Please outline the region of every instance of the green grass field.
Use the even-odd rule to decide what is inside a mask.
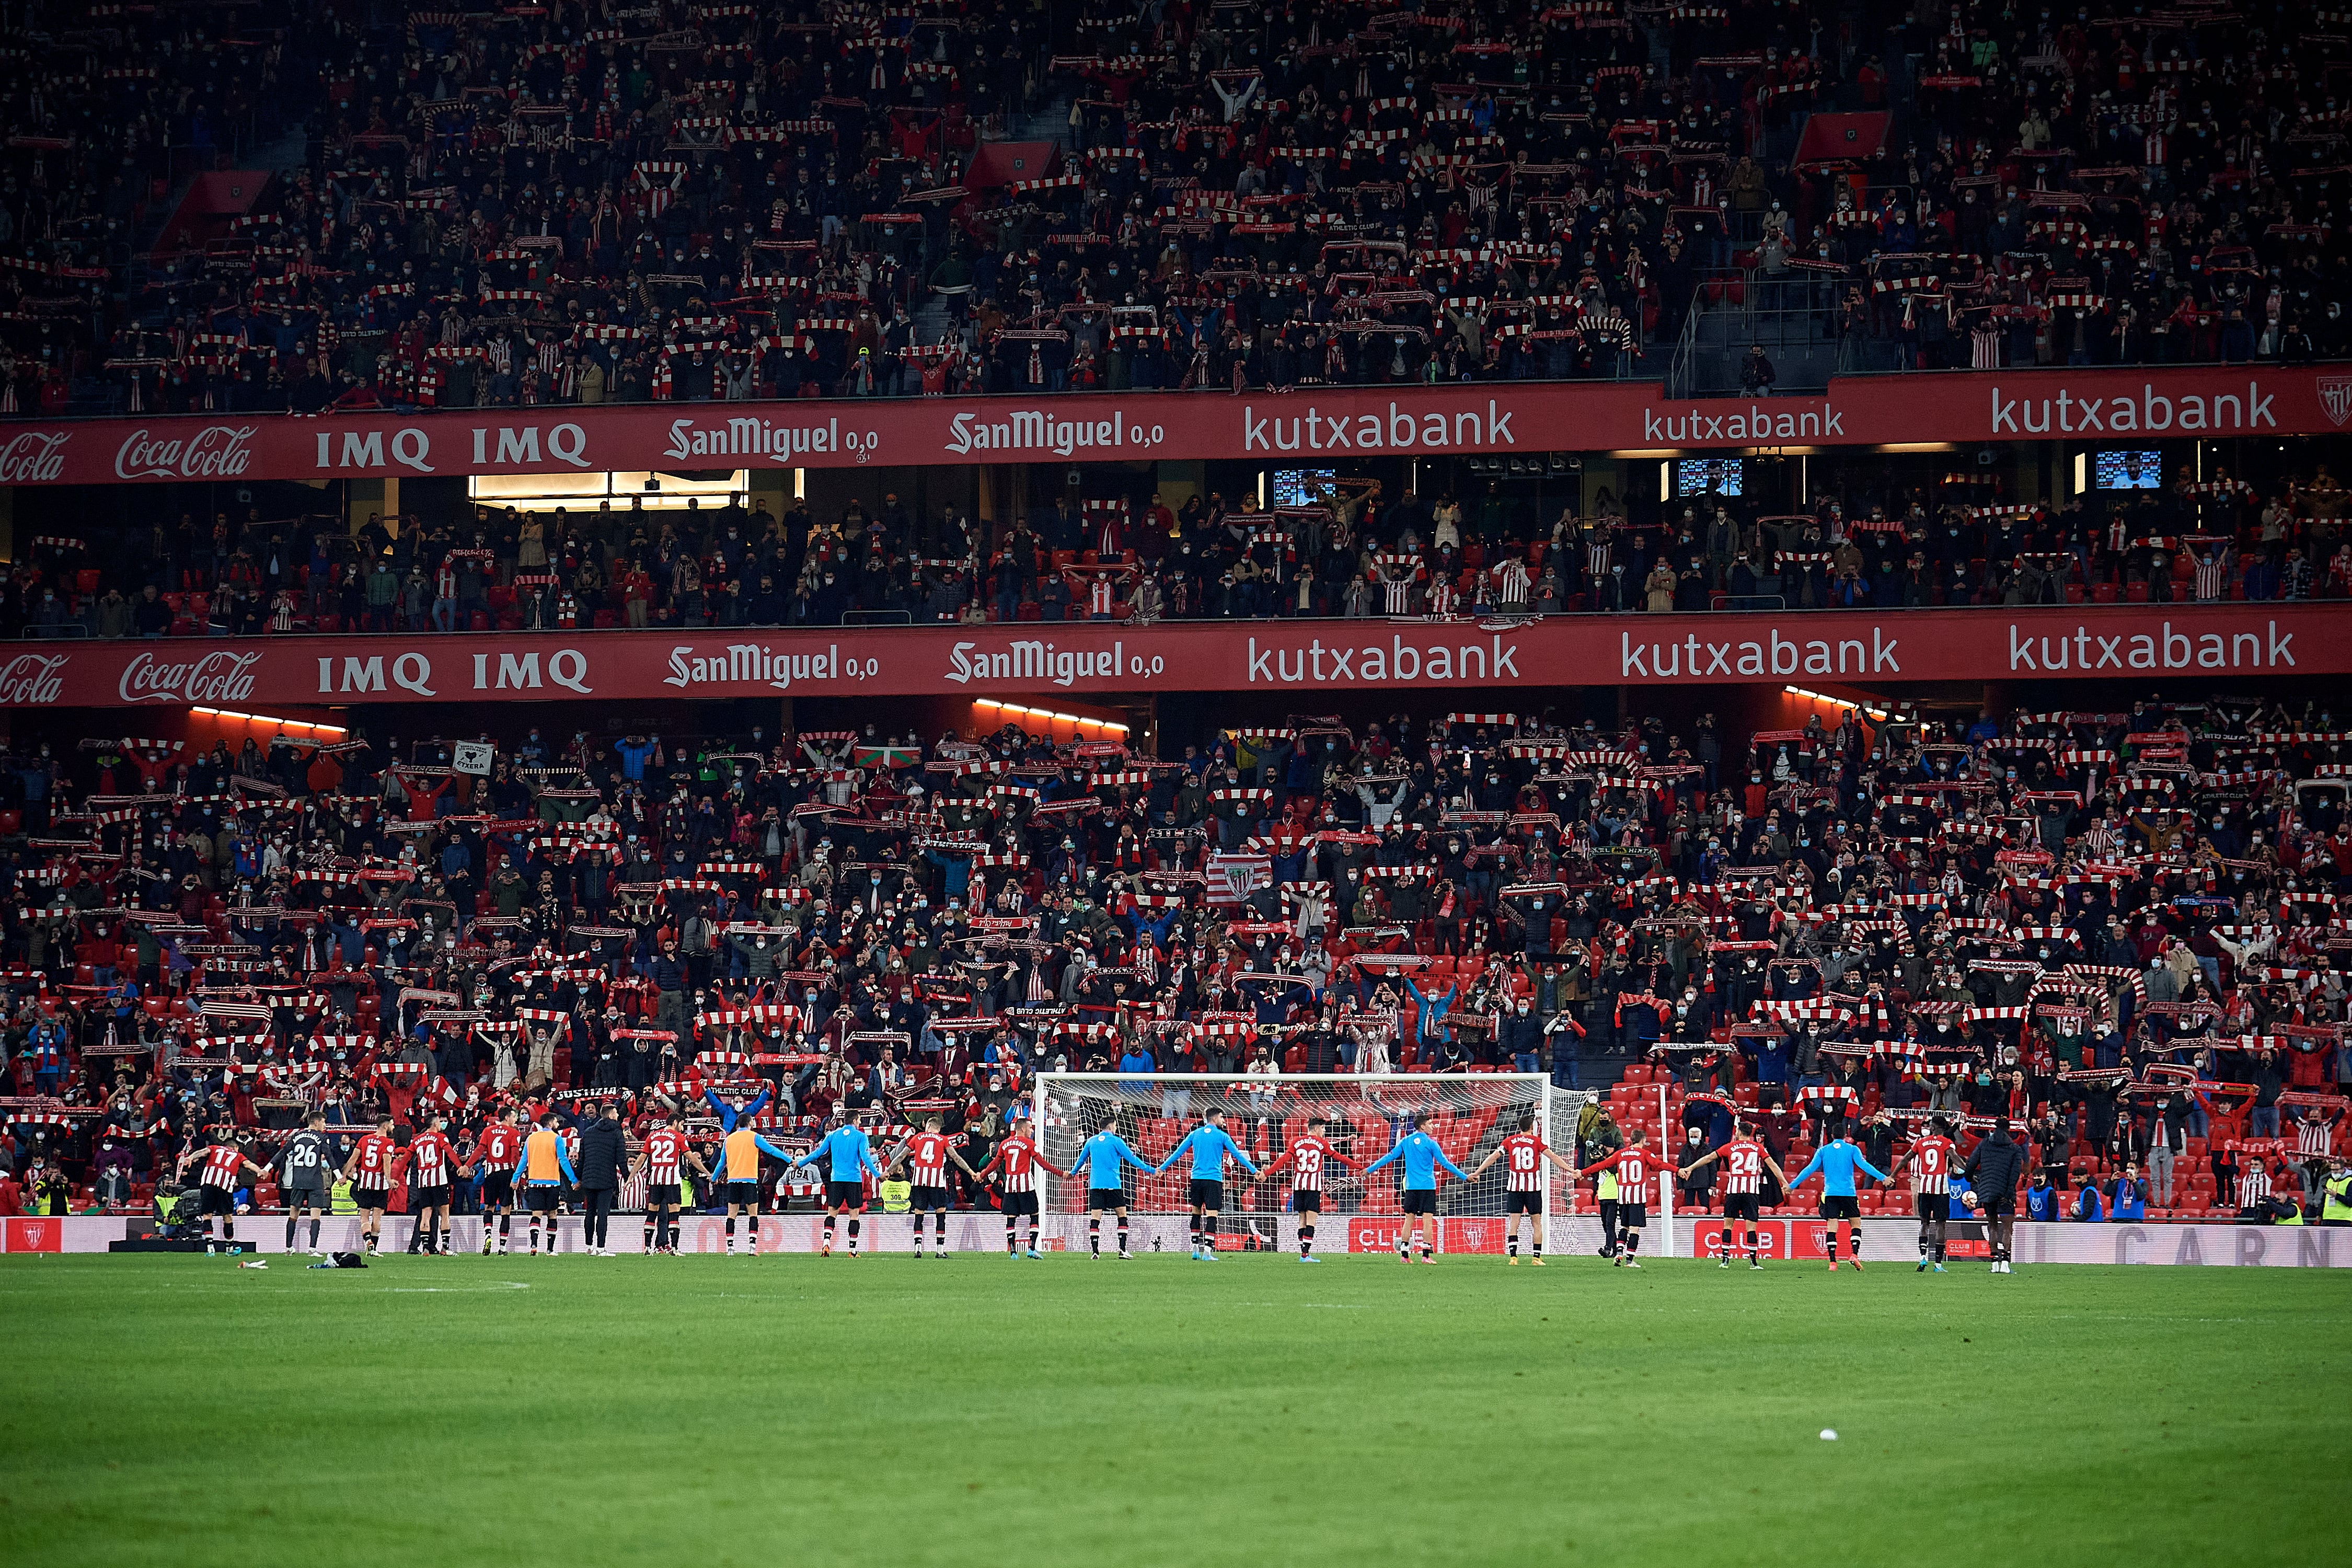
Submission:
[[[1975,1264],[1924,1279],[1898,1262],[1861,1276],[1787,1263],[1761,1274],[1670,1260],[1628,1274],[1588,1257],[1509,1269],[1491,1257],[1410,1268],[1381,1258],[1105,1260],[884,1258],[383,1259],[366,1271],[310,1271],[281,1257],[264,1273],[195,1256],[0,1259],[7,1350],[0,1372],[0,1563],[201,1568],[331,1563],[1042,1564],[1443,1563],[1558,1560],[1673,1563],[1969,1562],[2317,1563],[2336,1559],[2352,1525],[2351,1274],[2284,1269],[2050,1267],[1994,1279]]]

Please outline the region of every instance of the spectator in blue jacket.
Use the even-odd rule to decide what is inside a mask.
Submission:
[[[952,903],[960,903],[968,892],[971,858],[971,852],[944,853],[936,849],[926,849],[924,855],[928,862],[940,868],[945,897]]]
[[[614,747],[625,778],[634,783],[643,783],[647,763],[659,746],[658,735],[648,738],[626,737]]]
[[[1157,1066],[1150,1050],[1139,1037],[1129,1042],[1118,1061],[1118,1070],[1123,1074],[1148,1075],[1157,1071]],[[1147,1089],[1150,1086],[1143,1076],[1123,1079],[1121,1089],[1139,1090]]]
[[[1497,1035],[1497,1045],[1510,1058],[1515,1071],[1531,1073],[1538,1070],[1539,1055],[1543,1041],[1542,1020],[1534,1015],[1530,997],[1521,996],[1512,1008],[1501,1015]]]
[[[1418,1042],[1427,1045],[1451,1040],[1451,1031],[1445,1023],[1445,1017],[1460,994],[1459,986],[1450,986],[1433,995],[1423,992],[1414,980],[1408,976],[1405,981],[1408,991],[1418,1005],[1415,1037]]]
[[[2140,1220],[2146,1218],[2147,1184],[2136,1163],[2127,1164],[2125,1173],[2110,1184],[2105,1194],[2110,1218],[2117,1222]]]

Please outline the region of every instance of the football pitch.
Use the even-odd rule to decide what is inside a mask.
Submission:
[[[2274,1563],[2309,1568],[2341,1551],[2352,1509],[2352,1274],[2273,1268],[2045,1267],[1992,1279],[1979,1263],[1924,1279],[1900,1259],[1853,1272],[1664,1260],[1629,1273],[1586,1256],[1514,1268],[1489,1256],[1422,1267],[1357,1256],[1307,1268],[1287,1255],[1020,1261],[977,1253],[952,1258],[382,1258],[363,1272],[175,1256],[0,1259],[0,1562],[188,1568],[332,1563],[1087,1564],[1620,1563]]]

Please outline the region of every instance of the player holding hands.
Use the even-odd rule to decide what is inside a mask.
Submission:
[[[1192,1217],[1192,1255],[1194,1261],[1215,1261],[1215,1238],[1223,1200],[1223,1178],[1226,1161],[1230,1158],[1255,1177],[1261,1173],[1224,1129],[1223,1109],[1213,1106],[1203,1113],[1203,1119],[1151,1173],[1158,1175],[1191,1152],[1193,1164],[1189,1197]]]

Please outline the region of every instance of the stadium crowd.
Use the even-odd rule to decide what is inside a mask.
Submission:
[[[1692,303],[1790,282],[1850,369],[2318,358],[2343,353],[2345,122],[2327,78],[2342,39],[2280,0],[2144,8],[1568,3],[1502,6],[1081,2],[1047,7],[572,4],[353,9],[256,0],[216,26],[206,11],[24,0],[1,99],[14,129],[0,154],[0,412],[64,414],[1255,386],[1657,374]],[[233,221],[165,225],[189,173],[233,167],[299,132],[263,197]]]
[[[19,745],[0,776],[0,986],[6,997],[2,1206],[49,1213],[141,1209],[215,1128],[243,1203],[272,1206],[280,1146],[315,1111],[330,1141],[371,1134],[388,1118],[410,1143],[441,1123],[461,1152],[500,1110],[555,1110],[615,1160],[668,1124],[707,1142],[739,1118],[798,1153],[835,1112],[898,1131],[939,1113],[973,1169],[1026,1120],[1031,1076],[1043,1068],[1264,1076],[1271,1102],[1284,1073],[1536,1071],[1599,1091],[1574,1130],[1586,1161],[1639,1131],[1691,1156],[1751,1122],[1782,1166],[1850,1128],[1882,1172],[1939,1117],[1969,1143],[2006,1119],[2030,1156],[2029,1216],[2317,1218],[2352,1076],[2343,973],[2352,852],[2336,717],[2220,698],[1945,725],[1900,711],[1738,736],[1642,720],[1620,733],[1496,712],[1223,731],[1162,762],[1106,742],[1055,746],[1015,730],[933,740],[852,732],[514,742],[477,774],[444,740],[295,742],[199,752],[141,737]],[[1236,1125],[1241,1144],[1266,1154],[1273,1113]],[[769,1203],[809,1193],[771,1163]]]
[[[1378,480],[1339,479],[1310,502],[1245,510],[1214,491],[1169,507],[1156,491],[1045,498],[1040,510],[979,521],[951,504],[920,516],[890,490],[873,510],[856,500],[821,517],[802,500],[774,516],[764,500],[667,510],[477,508],[467,524],[373,515],[354,531],[331,520],[194,515],[83,535],[35,534],[0,588],[0,637],[253,637],[289,632],[545,629],[1323,616],[1543,615],[1579,612],[2300,599],[2352,597],[2352,536],[2344,526],[2345,492],[2324,463],[2260,488],[2217,468],[2201,480],[2185,467],[2160,487],[2083,493],[2063,504],[1950,501],[1948,487],[1866,470],[1823,485],[1806,511],[1772,514],[1752,499],[1710,494],[1665,502],[1599,489],[1589,515],[1569,500],[1555,517],[1522,487],[1389,494]]]

